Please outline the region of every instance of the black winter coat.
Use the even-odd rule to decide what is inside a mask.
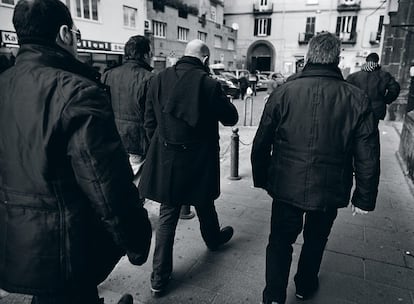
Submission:
[[[34,294],[44,294],[80,291],[79,286],[95,286],[104,280],[126,250],[138,265],[147,259],[151,236],[151,227],[145,209],[140,205],[138,192],[132,181],[132,171],[115,125],[110,101],[99,80],[100,75],[56,45],[22,44],[16,60],[16,65],[0,75],[0,287],[11,292]]]
[[[306,210],[322,210],[348,206],[353,180],[353,171],[355,170],[356,187],[351,201],[354,205],[364,210],[374,210],[380,173],[380,158],[378,130],[375,119],[364,92],[343,80],[340,70],[335,66],[307,65],[304,70],[287,83],[279,87],[272,93],[266,106],[254,140],[251,157],[253,170],[254,186],[266,189],[273,198]]]
[[[200,60],[192,57],[183,57],[175,66],[168,68],[157,75],[151,82],[146,104],[145,121],[145,126],[148,136],[151,140],[139,187],[141,194],[145,197],[163,203],[172,205],[185,204],[195,205],[199,204],[210,203],[220,195],[219,140],[218,121],[227,126],[236,125],[238,118],[237,110],[228,99],[217,81],[209,77]],[[187,107],[192,109],[195,103],[199,103],[200,109],[193,114],[200,117],[195,126],[191,126],[185,121],[167,113],[165,109],[177,81],[189,72],[191,76],[203,78],[197,94],[190,84],[185,96],[181,101],[185,111]]]
[[[384,71],[379,68],[373,71],[361,71],[351,74],[347,77],[347,81],[358,87],[366,92],[368,96],[375,116],[377,120],[385,119],[386,111],[386,105],[391,103],[396,100],[399,95],[400,89],[398,82],[392,77],[390,73]]]
[[[153,77],[152,68],[143,61],[129,60],[122,65],[108,70],[102,77],[103,82],[110,87],[112,107],[114,112],[116,125],[122,141],[127,152],[132,154],[145,155],[148,146],[148,142],[143,125],[145,108],[145,102],[149,80]]]

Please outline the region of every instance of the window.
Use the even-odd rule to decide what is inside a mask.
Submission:
[[[15,5],[14,0],[1,0],[1,3],[6,4],[14,5],[14,3]]]
[[[214,47],[219,48],[223,47],[222,46],[222,37],[217,35],[215,35],[214,40]]]
[[[187,28],[182,27],[178,26],[177,33],[177,39],[180,41],[188,41],[188,37],[189,29]]]
[[[267,6],[268,2],[267,0],[260,0],[260,6]]]
[[[269,18],[261,18],[259,19],[255,19],[254,30],[254,35],[257,36],[269,36],[271,33],[271,19]]]
[[[235,48],[235,40],[230,38],[228,40],[228,50],[234,50]]]
[[[98,0],[76,0],[75,3],[76,15],[77,17],[87,19],[94,20],[98,21]]]
[[[124,26],[134,28],[136,28],[137,10],[138,9],[126,6],[123,6],[123,12]]]
[[[339,37],[341,39],[345,41],[350,40],[352,40],[355,36],[356,30],[357,16],[342,16],[337,18],[337,22],[336,33]]]
[[[377,41],[380,41],[381,40],[381,36],[384,22],[384,16],[382,15],[380,16],[379,17],[379,22],[376,38]]]
[[[166,38],[166,23],[161,22],[157,21],[153,21],[153,31],[154,37],[162,38]]]
[[[315,22],[316,18],[314,17],[308,17],[307,16],[306,25],[305,33],[310,34],[314,34],[315,32]]]
[[[198,34],[197,38],[202,41],[205,42],[207,42],[207,33],[199,31],[198,30]]]
[[[215,22],[216,22],[217,15],[217,11],[215,6],[211,6],[210,15],[211,20]]]

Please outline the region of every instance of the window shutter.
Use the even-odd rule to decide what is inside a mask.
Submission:
[[[254,24],[254,36],[257,36],[258,34],[258,19],[255,19]]]
[[[336,33],[336,34],[338,37],[340,33],[341,21],[341,17],[337,17]]]
[[[358,16],[353,16],[351,31],[353,33],[357,32],[356,31],[357,17]]]
[[[270,18],[268,19],[267,20],[267,36],[270,36],[271,34],[271,23],[272,19]]]

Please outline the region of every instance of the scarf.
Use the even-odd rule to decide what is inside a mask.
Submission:
[[[362,71],[368,72],[372,72],[378,69],[380,69],[380,67],[379,63],[371,61],[367,61],[369,62],[364,63],[362,67],[361,68]]]

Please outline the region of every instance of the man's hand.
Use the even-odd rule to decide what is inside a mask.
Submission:
[[[368,211],[363,210],[353,205],[352,206],[352,214],[353,216],[358,215],[363,215],[368,214]]]

